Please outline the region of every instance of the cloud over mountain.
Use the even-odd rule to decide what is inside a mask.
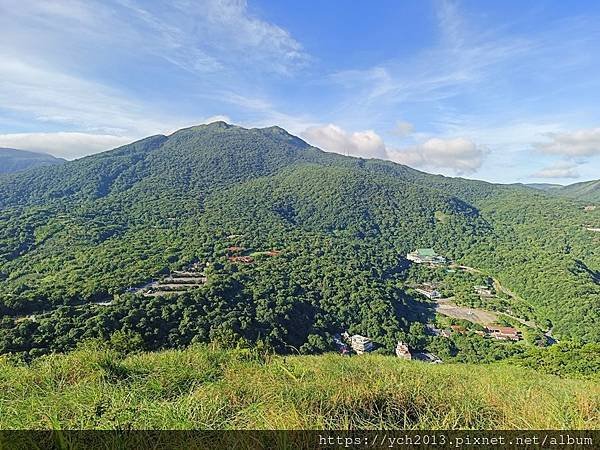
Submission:
[[[333,124],[326,124],[328,125],[311,127],[305,130],[303,135],[308,141],[321,148],[327,151],[359,157],[388,159],[387,151],[384,142],[381,137],[371,130],[360,131],[351,133],[344,130],[340,127]]]
[[[407,149],[399,150],[390,152],[391,159],[397,162],[418,167],[427,168],[450,168],[458,175],[474,173],[481,166],[485,156],[485,151],[471,140],[460,137],[447,139],[435,138],[428,139],[423,143]]]
[[[583,129],[571,132],[557,133],[549,133],[546,135],[551,141],[535,143],[535,147],[540,151],[547,154],[562,155],[568,157],[580,157],[600,155],[600,128],[594,128],[590,129]]]
[[[410,147],[398,149],[387,146],[381,137],[372,130],[349,132],[333,124],[311,127],[305,130],[302,135],[310,142],[327,151],[361,157],[386,159],[411,166],[421,168],[449,169],[458,175],[474,173],[481,166],[486,154],[485,150],[469,139],[460,137],[456,138],[430,138],[421,143]]]
[[[539,178],[579,178],[580,175],[577,169],[577,165],[573,163],[566,161],[562,161],[549,166],[543,168],[537,172],[531,175],[534,177]]]

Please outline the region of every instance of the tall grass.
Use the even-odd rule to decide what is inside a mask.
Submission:
[[[200,347],[192,347],[187,350],[137,354],[124,357],[107,350],[85,348],[66,355],[54,355],[38,359],[28,366],[15,363],[6,358],[0,360],[0,429],[361,429],[365,428],[460,429],[600,429],[600,384],[592,381],[564,379],[521,368],[504,365],[427,364],[374,355],[346,358],[337,355],[255,358],[251,352]]]

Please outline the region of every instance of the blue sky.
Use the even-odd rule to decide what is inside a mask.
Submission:
[[[279,125],[326,150],[359,156],[385,158],[430,172],[503,182],[545,182],[568,183],[600,177],[600,3],[585,1],[490,2],[470,1],[285,1],[177,0],[168,2],[132,0],[58,0],[53,2],[0,0],[0,146],[39,150],[72,159],[114,147],[151,134],[170,133],[181,127],[222,119],[247,127]]]

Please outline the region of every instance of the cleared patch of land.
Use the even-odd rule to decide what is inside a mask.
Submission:
[[[470,321],[485,326],[491,325],[497,321],[499,317],[496,313],[479,309],[459,306],[451,302],[452,298],[438,299],[434,310],[440,314],[450,317]]]

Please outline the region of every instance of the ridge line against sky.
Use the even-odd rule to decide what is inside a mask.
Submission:
[[[357,156],[387,159],[427,171],[499,182],[571,182],[600,178],[600,80],[596,75],[600,67],[600,4],[585,1],[503,2],[449,1],[373,2],[311,1],[295,2],[216,0],[141,1],[137,0],[60,0],[53,2],[0,0],[0,146],[42,151],[70,159],[106,150],[152,134],[168,134],[179,128],[221,119],[248,127],[278,125],[325,150]]]

